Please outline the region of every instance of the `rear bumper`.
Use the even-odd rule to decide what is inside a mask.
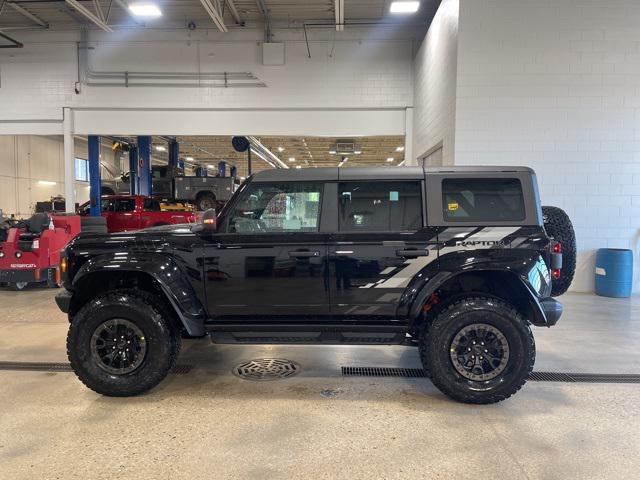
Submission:
[[[547,298],[540,300],[541,308],[546,320],[546,326],[552,326],[556,324],[563,312],[563,305],[559,302],[553,298]]]
[[[63,313],[68,313],[70,309],[70,305],[72,298],[72,293],[65,289],[64,289],[55,296],[55,300],[58,307]]]

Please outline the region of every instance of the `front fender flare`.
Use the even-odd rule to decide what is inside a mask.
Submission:
[[[113,254],[96,256],[86,261],[74,276],[72,285],[77,288],[81,281],[86,281],[90,276],[103,274],[107,272],[111,275],[126,272],[132,272],[143,275],[148,275],[158,286],[176,313],[188,333],[193,336],[202,336],[206,333],[204,323],[206,316],[205,311],[192,286],[186,277],[187,273],[181,270],[176,262],[166,255],[142,254],[135,254],[116,258]]]

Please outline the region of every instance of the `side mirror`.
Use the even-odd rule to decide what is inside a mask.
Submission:
[[[215,233],[217,229],[217,214],[215,209],[207,209],[202,215],[198,215],[199,219],[191,231],[197,232],[210,233]]]

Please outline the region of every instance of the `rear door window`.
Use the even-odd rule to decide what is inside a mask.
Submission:
[[[526,213],[522,186],[519,179],[507,178],[454,178],[442,180],[443,214],[445,222],[464,222],[521,221],[525,219]]]
[[[389,231],[414,231],[422,227],[422,212],[421,183],[417,181],[376,181],[372,182],[339,182],[339,231],[356,232]]]

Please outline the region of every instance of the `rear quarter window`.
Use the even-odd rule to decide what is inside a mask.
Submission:
[[[451,178],[442,180],[443,217],[446,222],[492,222],[521,221],[525,219],[526,213],[522,185],[519,179],[513,178]]]

